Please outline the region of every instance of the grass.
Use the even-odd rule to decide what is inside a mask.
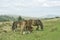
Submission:
[[[10,31],[6,32],[0,32],[0,40],[60,40],[60,19],[54,19],[50,20],[42,20],[42,21],[44,25],[44,31],[37,31],[35,29],[32,33],[28,34],[21,35],[19,31],[15,32]],[[4,28],[3,26],[2,28]],[[10,27],[10,26],[9,25],[9,27]],[[0,27],[0,29],[1,29],[1,28]]]

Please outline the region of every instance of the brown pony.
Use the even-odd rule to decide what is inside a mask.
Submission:
[[[41,20],[37,19],[32,19],[34,20],[30,20],[32,21],[32,25],[35,26],[37,26],[36,30],[39,30],[40,27],[42,31],[43,29],[43,22],[42,24]]]
[[[27,31],[32,32],[32,28],[30,20],[23,20],[19,22],[13,22],[12,28],[13,32],[17,27],[17,25],[19,25],[21,33],[23,34],[24,31]]]

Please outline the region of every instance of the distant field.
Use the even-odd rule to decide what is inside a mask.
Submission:
[[[0,22],[0,40],[60,40],[60,18],[55,19],[43,20],[42,21],[44,25],[44,31],[38,31],[34,30],[32,33],[28,34],[21,35],[19,31],[15,32],[12,32],[11,30],[12,22]]]

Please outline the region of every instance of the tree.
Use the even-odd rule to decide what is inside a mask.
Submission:
[[[60,17],[56,16],[58,17],[54,17],[56,18],[60,18]]]
[[[21,21],[22,19],[22,17],[20,15],[18,18],[18,21]]]

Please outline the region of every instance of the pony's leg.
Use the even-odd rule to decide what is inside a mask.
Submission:
[[[23,28],[21,28],[21,32],[19,33],[23,34]]]
[[[12,31],[14,31],[14,33],[17,28],[17,23],[15,22],[13,22],[12,27]]]
[[[43,24],[41,20],[37,20],[39,21],[38,26],[39,24],[42,31],[43,29]]]
[[[39,26],[38,24],[36,30],[39,30]]]
[[[41,30],[43,30],[43,24],[42,23],[40,24]]]
[[[31,26],[30,25],[29,31],[32,32],[33,31],[33,27]]]
[[[21,32],[22,36],[23,35],[26,28],[24,27],[26,26],[21,26],[21,30],[20,28]]]
[[[23,26],[21,26],[20,30],[21,32],[19,33],[23,34]]]
[[[12,26],[12,31],[15,32],[15,28],[16,30],[15,26]]]

